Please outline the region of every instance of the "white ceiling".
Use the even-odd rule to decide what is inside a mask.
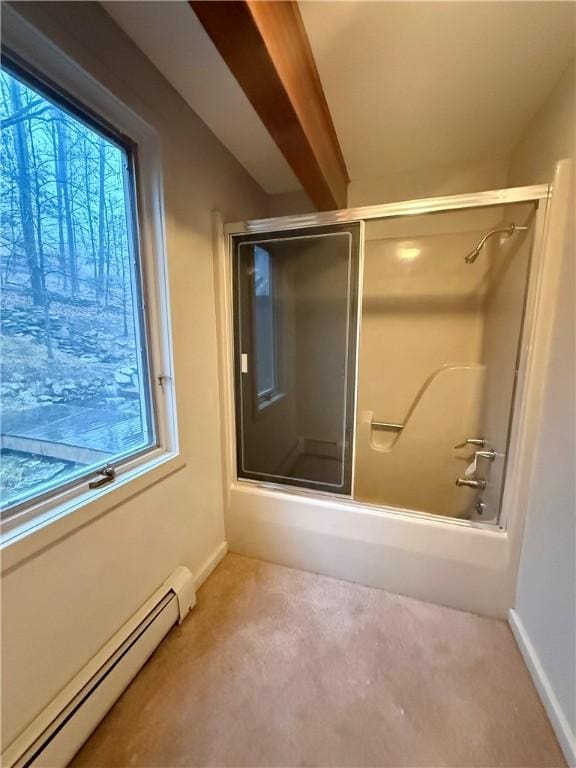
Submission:
[[[184,0],[173,0],[169,2],[120,2],[109,0],[102,3],[106,10],[134,41],[220,140],[232,153],[266,192],[272,194],[298,190],[301,186],[285,159],[190,7]]]
[[[576,5],[572,2],[487,2],[382,2],[305,0],[299,4],[351,179],[362,180],[426,166],[462,162],[505,155],[512,149],[534,113],[538,110],[575,52],[574,31]],[[104,7],[261,186],[271,194],[300,189],[300,184],[186,1],[142,2],[107,0]]]
[[[428,166],[505,155],[513,148],[533,114],[537,111],[575,53],[575,3],[562,2],[305,2],[299,4],[350,176],[353,181]]]

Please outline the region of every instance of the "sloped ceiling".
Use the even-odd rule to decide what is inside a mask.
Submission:
[[[574,33],[576,4],[572,2],[361,2],[304,0],[300,8],[351,179],[355,181],[428,166],[487,159],[508,154],[572,58],[575,50]],[[266,129],[185,0],[166,2],[103,2],[106,9],[262,187],[271,194],[299,190],[300,185]]]
[[[574,55],[576,5],[571,2],[300,2],[301,12],[352,181],[434,165],[507,155]]]
[[[185,0],[154,1],[148,2],[130,0],[126,2],[111,0],[102,3],[105,9],[142,50],[212,131],[239,161],[266,192],[273,194],[289,192],[302,188],[299,182],[189,5]]]

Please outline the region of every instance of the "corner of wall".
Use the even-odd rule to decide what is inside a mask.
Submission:
[[[554,166],[557,161],[564,158],[573,158],[575,154],[576,128],[576,60],[572,60],[557,82],[546,100],[532,118],[511,154],[508,184],[512,186],[551,182],[554,172]]]
[[[268,197],[268,212],[270,217],[276,217],[312,213],[317,210],[303,189],[276,194],[270,194]]]
[[[569,767],[576,765],[576,735],[564,714],[553,687],[546,673],[543,665],[523,623],[516,610],[511,609],[509,613],[509,624],[516,641],[547,714],[550,720]]]

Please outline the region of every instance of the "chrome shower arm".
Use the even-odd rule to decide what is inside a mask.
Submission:
[[[518,226],[513,223],[504,227],[495,228],[491,230],[485,235],[482,238],[474,248],[465,258],[465,263],[473,263],[489,238],[497,234],[506,234],[511,235],[516,231],[528,230],[528,226]]]
[[[515,229],[515,224],[510,225],[505,227],[496,228],[488,232],[481,240],[476,247],[479,251],[483,248],[487,240],[491,237],[497,234],[504,233],[511,235]]]

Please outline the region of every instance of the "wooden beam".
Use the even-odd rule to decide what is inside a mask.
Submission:
[[[191,6],[311,199],[319,210],[346,208],[348,174],[297,3],[286,0],[209,0],[188,0]]]

